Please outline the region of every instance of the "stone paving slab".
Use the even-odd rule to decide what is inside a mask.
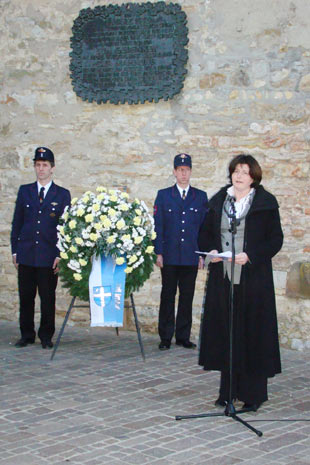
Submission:
[[[142,334],[147,361],[143,362],[135,333],[121,330],[118,337],[112,329],[66,327],[60,346],[53,361],[50,361],[51,351],[43,350],[39,343],[18,350],[13,345],[19,336],[17,323],[1,321],[0,332],[0,407],[0,465],[169,465],[310,465],[310,422],[297,420],[310,419],[310,353],[282,349],[283,373],[269,381],[269,400],[255,413],[242,414],[242,418],[264,433],[261,438],[231,418],[223,416],[175,421],[175,415],[206,413],[221,413],[214,405],[218,390],[219,374],[215,372],[205,372],[197,366],[198,352],[173,345],[169,351],[159,352],[157,335]],[[294,421],[278,421],[285,419]]]

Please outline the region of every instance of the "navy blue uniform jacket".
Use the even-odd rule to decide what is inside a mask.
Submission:
[[[207,195],[204,191],[190,187],[185,200],[182,200],[176,184],[174,186],[164,189],[158,191],[154,206],[154,211],[155,229],[157,236],[154,242],[155,248],[155,253],[163,255],[163,259],[164,265],[197,265],[199,256],[194,252],[198,250],[198,237],[199,231],[208,210],[208,202]]]
[[[16,261],[20,264],[37,267],[50,267],[53,265],[55,258],[59,256],[59,251],[56,246],[57,240],[57,227],[59,218],[62,214],[66,206],[70,204],[70,192],[66,189],[52,183],[46,195],[42,204],[40,204],[38,194],[37,182],[20,186],[17,197],[11,232],[11,242],[12,254],[17,254]]]

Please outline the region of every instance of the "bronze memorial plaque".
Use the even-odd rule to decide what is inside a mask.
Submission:
[[[188,42],[186,25],[187,19],[179,4],[160,2],[154,3],[128,3],[120,5],[97,6],[93,9],[89,8],[81,10],[72,27],[70,70],[73,88],[77,95],[85,101],[101,103],[109,102],[115,104],[127,102],[133,104],[171,99],[181,91],[186,73],[186,65],[188,57],[186,46]]]

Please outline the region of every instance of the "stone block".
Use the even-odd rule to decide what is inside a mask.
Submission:
[[[288,297],[301,298],[310,298],[310,262],[295,262],[291,267],[288,273],[286,288],[286,294]]]
[[[200,80],[199,84],[201,89],[212,88],[224,84],[226,81],[226,76],[220,73],[213,73],[207,75]]]

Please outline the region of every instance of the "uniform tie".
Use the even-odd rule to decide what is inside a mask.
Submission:
[[[39,197],[40,203],[43,203],[44,197],[44,192],[45,188],[43,187],[40,188]]]
[[[185,200],[186,196],[186,190],[183,190],[182,195],[182,199]]]

